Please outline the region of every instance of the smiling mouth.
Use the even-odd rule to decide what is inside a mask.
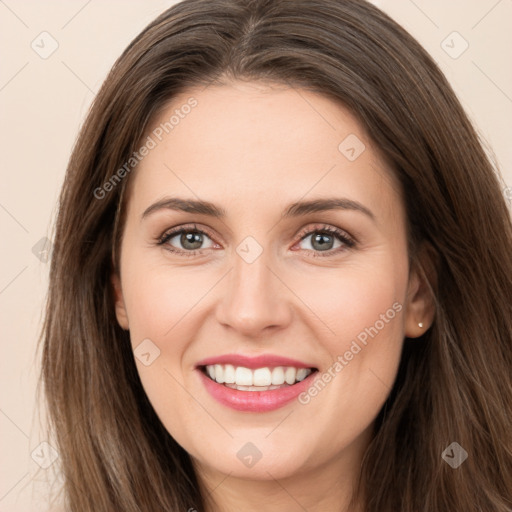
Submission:
[[[200,366],[199,370],[211,380],[226,387],[240,391],[266,391],[280,389],[293,386],[307,378],[311,374],[318,371],[316,368],[299,368],[291,366],[286,366],[264,367],[252,369],[241,366],[236,366],[228,364],[215,364],[211,365]]]

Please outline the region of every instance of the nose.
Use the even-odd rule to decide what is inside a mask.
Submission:
[[[252,263],[247,262],[236,254],[234,256],[234,265],[225,280],[224,294],[216,310],[217,321],[223,325],[248,338],[259,338],[271,332],[285,328],[289,325],[292,317],[292,308],[289,300],[291,293],[275,270],[273,270],[265,251]]]

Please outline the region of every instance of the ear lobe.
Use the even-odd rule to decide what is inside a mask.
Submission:
[[[128,317],[125,305],[121,286],[121,282],[119,274],[115,271],[111,276],[111,284],[113,288],[115,300],[115,311],[117,320],[122,329],[128,330],[129,326]]]
[[[425,242],[418,252],[410,272],[408,289],[406,303],[405,328],[405,335],[410,338],[416,338],[424,334],[432,324],[435,314],[435,295],[437,291],[437,278],[438,256],[433,247]]]

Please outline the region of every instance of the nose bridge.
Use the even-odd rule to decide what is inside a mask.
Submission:
[[[272,265],[270,251],[263,250],[254,260],[255,246],[249,241],[247,246],[242,242],[234,255],[233,269],[228,278],[225,292],[219,312],[219,321],[220,321],[248,334],[252,332],[256,334],[267,327],[274,326],[283,326],[289,319],[289,312],[285,294],[285,288],[270,269]]]

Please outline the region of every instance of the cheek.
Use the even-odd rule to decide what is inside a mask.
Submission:
[[[143,264],[137,265],[139,258],[134,256],[126,259],[124,269],[126,279],[123,285],[129,319],[131,343],[136,355],[135,360],[143,388],[155,411],[168,431],[178,439],[204,435],[201,429],[203,424],[198,425],[197,418],[204,418],[204,412],[190,393],[186,391],[188,384],[183,363],[189,343],[193,340],[198,326],[194,319],[201,307],[200,300],[214,284],[214,276],[189,269],[176,269],[164,264],[154,264],[146,259]],[[138,347],[144,340],[151,340],[149,352],[156,350],[159,355],[147,366],[137,357]]]
[[[370,259],[363,264],[341,263],[339,268],[316,270],[314,276],[310,273],[297,273],[294,279],[294,292],[303,299],[316,319],[320,330],[325,333],[319,341],[327,347],[332,357],[349,349],[350,342],[361,333],[364,340],[365,329],[373,326],[377,321],[377,327],[383,338],[396,337],[401,333],[401,315],[397,314],[397,307],[393,308],[393,303],[403,304],[406,287],[407,267],[401,264],[401,259],[393,255],[381,254],[380,257]],[[381,319],[382,314],[385,318]]]
[[[395,254],[371,261],[368,265],[341,269],[333,278],[334,272],[324,278],[319,274],[315,280],[315,287],[311,287],[311,281],[305,276],[303,286],[297,293],[302,293],[311,309],[329,329],[324,329],[318,340],[329,354],[331,363],[321,371],[312,386],[300,398],[299,402],[311,409],[311,415],[318,417],[325,415],[338,417],[339,421],[346,425],[346,418],[350,418],[355,434],[373,421],[390,392],[397,372],[404,336],[403,315],[407,275],[406,257]],[[337,427],[333,427],[333,437]],[[339,425],[336,421],[330,425]]]
[[[176,269],[164,264],[153,265],[147,262],[137,267],[135,258],[133,262],[128,262],[125,269],[127,277],[126,282],[123,286],[128,314],[131,334],[135,343],[138,337],[153,337],[158,340],[163,340],[171,337],[175,339],[175,331],[187,324],[187,316],[193,313],[201,298],[214,284],[213,276],[203,272],[193,271],[191,267],[187,269]],[[178,349],[177,345],[173,344],[174,349]]]

